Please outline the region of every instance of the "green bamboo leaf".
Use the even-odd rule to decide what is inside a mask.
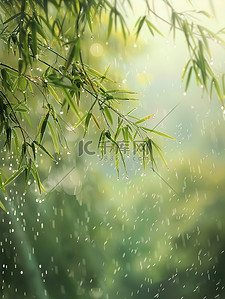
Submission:
[[[197,11],[198,14],[202,14],[206,16],[207,18],[211,18],[211,15],[207,12],[203,10]]]
[[[98,79],[100,79],[104,78],[104,80],[106,80],[114,83],[115,82],[111,79],[105,76],[103,76],[105,75],[101,73],[94,69],[90,67],[87,67],[85,68],[86,72],[96,77],[98,77]]]
[[[151,139],[147,137],[146,140],[147,138],[146,143],[149,150],[149,155],[152,166],[153,168],[154,166],[155,161],[154,159],[153,152],[152,141]]]
[[[145,173],[146,167],[146,161],[145,148],[144,148],[142,152],[142,160],[144,173]]]
[[[18,137],[15,129],[12,129],[12,132],[15,145],[16,155],[18,158],[19,154],[19,150]]]
[[[109,110],[108,107],[105,106],[104,109],[105,114],[110,123],[113,124],[113,119]]]
[[[136,40],[137,40],[142,27],[143,27],[143,25],[146,19],[146,16],[143,16],[140,20],[137,27],[136,36]]]
[[[103,75],[100,81],[101,84],[107,77],[106,77],[108,72],[111,65],[109,65]]]
[[[7,211],[4,205],[0,199],[0,208],[6,212],[7,212]],[[4,192],[3,193],[4,195]]]
[[[40,144],[42,142],[46,128],[49,116],[49,110],[45,116],[44,120],[43,120],[40,132]]]
[[[122,131],[123,137],[125,142],[126,150],[129,151],[129,130],[128,126],[124,127],[123,126]]]
[[[21,16],[21,12],[17,13],[8,19],[4,22],[3,23],[4,25],[13,20],[20,16]]]
[[[37,170],[34,164],[33,163],[33,168],[31,168],[31,172],[34,178],[35,179],[39,189],[40,194],[42,190],[45,194],[46,192],[42,184]]]
[[[141,15],[137,20],[134,26],[135,29],[138,25],[142,17]]]
[[[36,58],[37,54],[37,33],[36,26],[36,22],[33,20],[31,23],[31,30],[32,44],[32,48],[34,57]]]
[[[126,41],[126,30],[125,25],[126,25],[122,16],[123,15],[119,15],[121,27],[124,40]]]
[[[56,160],[54,158],[45,147],[35,140],[32,142],[35,144],[43,151],[53,160]]]
[[[35,162],[36,159],[35,146],[33,142],[32,141],[31,146],[33,154],[34,160]]]
[[[123,154],[121,151],[119,146],[117,142],[114,140],[113,139],[111,136],[111,133],[109,131],[105,131],[105,135],[107,138],[108,139],[116,146],[116,150],[117,148],[120,154],[121,158],[121,159],[123,163],[124,169],[126,173],[127,176],[127,171],[126,164],[124,159]],[[118,169],[117,170],[118,172]]]
[[[0,191],[1,189],[4,195],[5,197],[6,195],[6,190],[4,186],[4,182],[3,177],[1,173],[3,172],[1,170],[0,177]],[[2,206],[1,208],[3,208]]]
[[[74,101],[69,91],[64,88],[63,90],[66,96],[67,97],[65,97],[69,105],[73,110],[75,113],[79,118],[80,120],[80,116],[79,111],[77,106],[76,101]]]
[[[6,144],[10,153],[11,150],[11,138],[12,132],[11,127],[7,127],[6,130]]]
[[[216,78],[214,76],[213,81],[216,92],[217,95],[222,105],[224,105],[223,98],[219,84]]]
[[[123,119],[120,120],[118,117],[118,124],[116,132],[114,138],[114,139],[116,142],[121,132],[122,128],[121,128],[123,121]]]
[[[15,173],[14,171],[14,174],[5,181],[3,185],[5,187],[18,177],[24,170],[25,168],[25,166],[20,167]]]
[[[20,167],[26,154],[27,146],[28,145],[24,142],[22,145],[21,149],[21,153],[20,158],[19,165]]]
[[[115,163],[117,174],[118,178],[119,176],[119,151],[117,147],[116,146],[115,153]]]
[[[138,93],[133,91],[127,90],[118,89],[115,89],[111,90],[107,90],[106,93],[119,93],[134,94],[138,94]]]
[[[185,88],[185,92],[186,92],[189,86],[190,81],[192,73],[193,66],[192,68],[192,65],[189,69],[189,70],[186,82]]]
[[[140,127],[146,131],[159,135],[173,140],[177,140],[171,136],[168,135],[159,131],[156,131],[142,126]]]
[[[103,159],[104,153],[104,148],[105,134],[105,130],[103,130],[100,135],[98,143],[98,148],[100,152],[101,156],[102,160]]]
[[[151,140],[153,145],[158,153],[159,155],[166,167],[168,167],[168,166],[164,158],[158,145],[152,140]]]
[[[43,37],[43,38],[46,42],[47,44],[48,42],[48,37],[43,29],[42,25],[41,27],[37,22],[36,25],[36,30],[39,35]]]
[[[222,83],[223,93],[225,96],[225,74],[223,74],[222,77]]]
[[[85,137],[89,124],[92,114],[93,113],[89,112],[88,113],[85,120],[85,128],[84,135]]]
[[[181,78],[183,81],[186,74],[188,67],[191,61],[191,59],[189,59],[186,64],[184,68],[183,73]]]
[[[74,58],[75,54],[76,48],[75,44],[71,46],[68,58],[67,59],[65,66],[65,71],[68,69],[72,62]]]
[[[143,118],[138,120],[138,121],[135,122],[135,124],[138,124],[144,122],[154,116],[154,114],[150,114],[152,115],[149,115]]]
[[[62,105],[62,103],[59,98],[57,94],[53,88],[48,84],[48,89],[58,103]]]
[[[116,100],[132,101],[136,101],[138,99],[136,98],[131,98],[127,96],[123,95],[119,95],[117,94],[112,96],[114,97],[111,99]]]
[[[27,189],[27,188],[30,175],[32,163],[32,161],[30,158],[27,166],[27,168],[25,168],[25,174],[26,172],[25,179],[25,193]]]
[[[85,14],[89,27],[89,28],[92,34],[92,31],[93,33],[92,26],[90,15],[88,8],[85,12]]]
[[[39,134],[40,134],[43,122],[46,116],[45,114],[44,114],[41,119],[38,126],[37,132],[37,136],[39,136]]]
[[[145,19],[147,25],[152,35],[154,36],[154,30],[156,32],[163,37],[165,37],[159,30],[157,27],[152,24],[149,20]]]
[[[88,113],[85,113],[78,121],[74,126],[74,128],[77,128],[84,120],[85,119],[86,119]]]
[[[58,154],[59,154],[59,149],[56,135],[54,130],[50,122],[48,120],[48,125],[50,130],[52,139],[54,144],[54,146]]]
[[[101,130],[100,126],[95,116],[94,115],[93,113],[92,116],[92,117],[95,123],[99,130]]]
[[[202,39],[203,41],[208,54],[209,54],[210,57],[211,55],[207,39],[204,33],[204,31],[202,27],[203,26],[197,25],[197,27],[202,37]]]

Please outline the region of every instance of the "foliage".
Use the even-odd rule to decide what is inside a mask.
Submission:
[[[119,103],[129,101],[137,98],[137,94],[129,90],[121,90],[114,86],[116,82],[108,76],[109,66],[103,74],[85,63],[83,57],[85,45],[85,38],[87,31],[93,32],[95,23],[102,22],[106,15],[108,20],[106,39],[109,39],[113,29],[117,31],[119,27],[126,42],[129,34],[129,29],[124,16],[127,10],[132,11],[132,5],[131,1],[85,0],[74,1],[66,0],[59,1],[53,0],[45,1],[24,0],[1,2],[0,31],[0,37],[4,51],[9,53],[0,63],[1,75],[0,106],[0,128],[1,136],[4,140],[3,145],[11,153],[16,153],[18,167],[10,177],[2,168],[0,175],[1,189],[5,193],[5,187],[21,174],[25,172],[25,189],[27,188],[29,177],[32,175],[38,186],[40,193],[44,188],[39,177],[37,166],[37,153],[41,151],[55,161],[60,157],[61,148],[67,147],[62,124],[70,119],[67,115],[73,114],[72,124],[67,125],[74,130],[82,124],[85,136],[92,120],[99,131],[99,150],[102,158],[104,154],[102,143],[106,140],[110,141],[115,155],[116,167],[119,176],[119,161],[121,160],[126,173],[126,167],[123,155],[118,144],[118,139],[121,134],[126,142],[134,143],[136,138],[142,139],[142,150],[136,149],[143,158],[143,164],[145,168],[146,149],[152,169],[155,169],[155,152],[165,161],[159,147],[153,139],[154,133],[166,137],[171,137],[154,129],[145,128],[142,124],[153,115],[151,114],[138,120],[131,112],[123,113],[119,107]],[[168,20],[159,15],[153,1],[145,1],[146,14],[139,17],[135,25],[136,39],[145,25],[153,37],[157,34],[164,36],[155,24],[156,18],[167,24],[175,39],[178,31],[181,31],[184,35],[190,57],[184,68],[182,79],[186,78],[185,93],[189,86],[191,78],[194,74],[197,85],[212,96],[214,89],[223,106],[224,82],[224,76],[221,76],[221,85],[210,62],[211,56],[209,39],[224,44],[221,35],[224,31],[214,33],[194,20],[196,15],[210,18],[208,12],[195,10],[178,12],[167,0],[160,1],[167,7],[170,16]],[[51,153],[44,144],[45,135],[49,133],[55,148],[55,153]],[[41,109],[41,115],[37,129],[34,130],[33,115]],[[17,66],[9,63],[13,56],[18,60]],[[37,94],[42,100],[34,104]],[[82,106],[85,99],[86,107]],[[59,113],[64,112],[65,117]]]

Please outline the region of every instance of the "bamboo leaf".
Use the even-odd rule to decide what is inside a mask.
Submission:
[[[50,130],[52,139],[54,144],[54,146],[58,154],[59,154],[59,149],[57,140],[55,132],[50,122],[48,120],[48,125]]]
[[[8,185],[9,184],[14,180],[24,171],[25,167],[26,166],[24,166],[20,167],[15,173],[14,171],[14,174],[5,181],[3,185],[4,187]]]
[[[77,128],[84,120],[84,118],[85,120],[88,113],[85,113],[78,121],[74,126],[74,128]]]
[[[104,109],[105,114],[110,123],[113,124],[113,119],[109,110],[108,107],[105,106]]]
[[[93,113],[89,112],[86,117],[85,122],[85,130],[84,135],[85,137],[89,124],[92,114]]]
[[[98,143],[98,149],[100,150],[101,158],[103,159],[104,154],[104,150],[105,146],[104,148],[105,134],[105,130],[103,130],[100,135]]]
[[[15,19],[21,15],[21,12],[17,13],[8,19],[4,22],[3,23],[4,25],[11,21]]]
[[[44,120],[43,120],[40,132],[40,144],[42,142],[46,128],[49,116],[49,110],[45,116]]]
[[[53,88],[48,84],[48,89],[58,103],[62,105],[62,103],[59,98],[57,94]]]
[[[171,136],[168,135],[159,131],[156,131],[145,127],[141,126],[141,128],[147,131],[161,136],[164,137],[174,140],[177,140]]]
[[[154,36],[154,30],[156,32],[163,37],[165,36],[160,32],[158,28],[152,24],[149,20],[145,19],[147,20],[145,20],[148,27],[152,35]]]
[[[118,178],[119,176],[119,151],[117,147],[116,146],[115,153],[115,163],[117,174]]]
[[[135,94],[139,94],[137,92],[126,90],[118,89],[114,89],[112,90],[107,90],[106,93],[120,93]]]
[[[219,84],[216,78],[214,76],[213,80],[214,86],[218,97],[222,105],[224,105],[223,98]]]
[[[101,130],[100,126],[95,116],[94,115],[93,113],[92,116],[92,117],[95,123],[99,130]]]
[[[184,68],[183,73],[181,78],[183,81],[186,74],[188,67],[191,61],[191,59],[189,59],[186,64]]]
[[[193,66],[192,68],[192,65],[189,69],[189,70],[186,82],[185,88],[185,92],[186,92],[189,86],[190,81],[192,73]]]
[[[147,146],[149,150],[150,162],[151,160],[152,167],[153,167],[155,162],[153,154],[152,141],[151,139],[147,137]],[[145,150],[144,148],[143,150]]]
[[[56,160],[54,158],[45,147],[35,140],[32,142],[35,144],[43,151],[53,160]]]
[[[33,141],[31,144],[31,146],[33,154],[34,160],[35,162],[36,159],[35,146]]]
[[[136,36],[136,40],[137,40],[142,27],[143,27],[143,25],[146,19],[146,16],[143,16],[140,20],[137,27]]]
[[[4,182],[2,174],[0,172],[0,188],[5,196],[6,196],[6,191],[4,186]]]
[[[153,145],[158,153],[159,155],[166,167],[168,167],[168,166],[164,158],[158,145],[152,140],[151,140]]]
[[[68,58],[67,59],[65,66],[65,71],[67,70],[72,62],[75,55],[75,53],[76,49],[75,44],[71,46]]]
[[[39,189],[40,194],[41,192],[42,190],[45,194],[46,192],[42,184],[37,170],[34,164],[32,169],[31,167],[31,172],[34,178],[35,179]]]
[[[4,205],[0,199],[0,208],[6,212],[7,212],[7,211]]]
[[[63,90],[66,96],[67,97],[65,97],[69,105],[73,110],[75,113],[79,118],[80,119],[79,111],[77,106],[76,101],[74,101],[69,91],[64,88]]]
[[[26,174],[25,181],[25,191],[26,191],[28,183],[28,182],[30,175],[31,169],[32,161],[33,160],[29,159],[28,165],[26,169],[25,170]]]
[[[36,26],[36,22],[33,20],[31,23],[31,30],[32,44],[32,48],[34,57],[36,58],[37,54],[37,33]]]
[[[138,121],[135,122],[135,124],[138,124],[144,122],[154,116],[154,114],[150,114],[152,115],[149,115],[143,118],[138,120]]]
[[[88,8],[85,12],[86,17],[89,27],[90,31],[93,32],[92,27],[92,25],[90,15]]]

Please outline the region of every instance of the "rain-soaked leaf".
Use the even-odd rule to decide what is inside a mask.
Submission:
[[[166,167],[167,166],[168,168],[166,161],[163,156],[159,147],[153,140],[151,140],[152,144],[155,148],[159,155]]]
[[[175,138],[171,136],[166,134],[159,131],[153,130],[142,126],[140,127],[146,131],[159,135],[163,137],[170,138],[168,139],[177,140]]]
[[[138,121],[135,122],[135,124],[139,124],[146,121],[147,120],[154,116],[154,114],[150,114],[152,115],[149,115],[143,118],[138,120]]]
[[[27,189],[28,183],[30,175],[32,163],[32,161],[30,157],[28,164],[26,169],[25,167],[25,192]]]
[[[88,129],[89,124],[92,114],[93,113],[89,112],[86,117],[85,122],[85,127],[84,136],[85,136]]]
[[[49,112],[48,110],[47,114],[46,114],[44,119],[43,120],[40,132],[40,143],[42,143],[42,142],[46,128],[49,116]]]
[[[185,88],[185,92],[186,92],[189,86],[190,81],[192,73],[192,65],[189,69],[189,70],[186,82]]]
[[[54,128],[53,127],[49,121],[48,120],[48,125],[50,130],[52,139],[54,144],[54,146],[58,154],[59,154],[59,149],[57,139]]]
[[[74,58],[76,49],[76,45],[75,44],[71,46],[68,58],[67,59],[65,66],[65,71],[68,69],[72,62]]]
[[[33,165],[32,169],[31,167],[31,172],[34,178],[35,179],[39,189],[40,194],[42,190],[45,194],[46,192],[42,184],[37,170],[34,164]]]
[[[0,199],[0,208],[6,212],[7,212],[7,211],[4,205]]]
[[[43,151],[53,160],[55,160],[51,153],[42,145],[38,142],[35,140],[32,142],[35,144]]]
[[[104,109],[105,114],[110,123],[113,124],[113,119],[111,114],[108,108],[108,107],[105,106]]]
[[[11,176],[5,181],[3,186],[5,187],[13,181],[25,170],[25,166],[20,167],[17,171],[14,172],[12,176]]]

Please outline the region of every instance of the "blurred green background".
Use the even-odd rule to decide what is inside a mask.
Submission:
[[[127,161],[129,178],[125,178],[122,167],[119,181],[113,162],[108,155],[102,164],[98,156],[78,155],[77,142],[82,139],[82,129],[73,132],[65,128],[71,151],[63,154],[62,159],[59,164],[51,164],[47,157],[40,157],[40,172],[48,193],[45,197],[39,195],[35,185],[31,184],[27,194],[23,194],[24,178],[18,178],[8,190],[8,195],[5,201],[8,213],[1,210],[1,231],[0,235],[1,253],[1,298],[85,298],[175,298],[200,299],[225,298],[224,282],[225,244],[224,226],[225,162],[224,115],[216,98],[211,102],[193,82],[187,95],[183,94],[184,86],[180,79],[185,59],[187,55],[182,38],[179,35],[175,46],[172,40],[158,37],[152,40],[144,30],[137,42],[130,37],[125,45],[119,33],[113,35],[109,43],[105,44],[106,28],[104,22],[99,28],[95,28],[94,36],[87,35],[84,41],[86,45],[86,62],[102,71],[110,64],[110,75],[124,87],[140,92],[140,101],[121,108],[127,111],[133,107],[137,107],[136,114],[141,117],[155,112],[155,118],[148,121],[147,125],[152,128],[165,117],[172,108],[179,104],[159,125],[158,129],[177,138],[176,141],[157,139],[163,149],[169,170],[159,161],[158,170],[163,180],[148,167],[145,174],[141,164],[131,153]],[[215,47],[215,64],[218,69],[224,69],[224,55],[220,49]],[[94,151],[97,141],[97,133],[93,126],[85,140],[95,141],[91,147]],[[11,166],[16,162],[3,150],[1,156],[2,163]],[[218,14],[225,6],[221,1],[215,1]],[[1,60],[5,59],[5,46],[1,44]],[[52,146],[51,141],[46,138],[45,143],[48,148]],[[175,189],[176,193],[165,183],[163,179]],[[71,170],[61,183],[56,185]]]

